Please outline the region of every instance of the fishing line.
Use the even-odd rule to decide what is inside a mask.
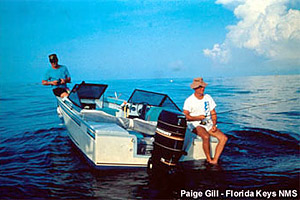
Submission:
[[[235,109],[230,110],[217,113],[216,113],[217,115],[226,113],[230,113],[235,111],[244,110],[257,107],[272,105],[284,102],[295,101],[293,100],[297,100],[300,98],[291,98],[293,99],[284,100],[273,102],[265,103],[263,104],[253,105],[246,107]]]

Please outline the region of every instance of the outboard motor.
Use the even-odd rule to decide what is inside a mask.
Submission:
[[[182,155],[186,155],[187,154],[183,149],[184,140],[187,126],[185,115],[179,112],[173,111],[163,110],[160,114],[158,120],[156,131],[154,138],[152,155],[148,163],[148,170],[153,170],[158,169],[170,171],[175,169]]]

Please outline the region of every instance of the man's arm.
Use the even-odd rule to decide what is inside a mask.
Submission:
[[[204,115],[195,116],[191,116],[189,111],[188,110],[184,110],[183,113],[185,114],[187,121],[200,121],[206,118],[205,117]]]
[[[214,132],[217,130],[217,114],[214,108],[210,113],[211,114],[211,118],[213,123],[213,126],[211,130]]]
[[[214,126],[215,125],[217,124],[217,114],[214,108],[210,113],[211,114],[211,118]]]
[[[63,84],[70,83],[71,82],[71,78],[69,77],[71,77],[67,67],[63,68],[65,69],[64,74],[65,79],[60,79],[61,83]]]
[[[50,81],[42,80],[42,85],[58,85],[58,81]]]
[[[66,78],[66,83],[70,83],[71,82],[71,78],[69,77]]]
[[[71,82],[71,78],[69,77],[68,77],[64,79],[60,79],[60,83],[62,84],[69,83]]]

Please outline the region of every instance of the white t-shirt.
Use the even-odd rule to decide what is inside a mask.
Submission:
[[[204,95],[203,99],[199,99],[193,94],[187,98],[184,103],[183,110],[186,110],[190,112],[190,116],[196,116],[203,115],[207,116],[206,119],[210,119],[210,113],[216,106],[216,104],[210,95],[206,94]]]

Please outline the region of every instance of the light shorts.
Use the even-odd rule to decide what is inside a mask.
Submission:
[[[202,121],[188,121],[187,124],[188,128],[192,131],[198,126],[205,128],[207,132],[213,127],[213,124],[211,120],[209,121],[207,121],[206,125],[203,125],[199,123]]]

